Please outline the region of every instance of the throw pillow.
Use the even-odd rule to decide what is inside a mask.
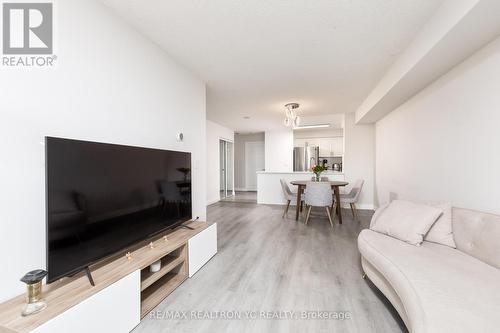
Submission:
[[[384,210],[388,207],[389,203],[388,203],[381,205],[374,213],[374,214],[372,217],[370,224],[370,229],[371,229],[378,219]]]
[[[454,248],[456,248],[456,245],[454,239],[452,227],[452,207],[450,203],[444,203],[438,204],[431,205],[443,211],[443,213],[434,224],[430,229],[428,233],[425,236],[423,240],[436,243]]]
[[[442,210],[437,208],[426,205],[416,203],[402,200],[394,200],[382,211],[376,222],[370,229],[388,235],[413,245],[420,245],[424,237],[442,213]]]

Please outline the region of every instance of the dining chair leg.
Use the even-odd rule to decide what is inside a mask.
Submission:
[[[336,209],[337,203],[336,205],[335,201],[331,207],[330,211],[332,218],[333,221],[335,221],[336,215]]]
[[[337,212],[337,205],[339,204],[335,203],[334,209],[331,211],[332,221],[336,221],[335,220],[337,217],[336,210]]]
[[[310,214],[312,207],[313,206],[308,206],[306,218],[305,222],[306,226],[308,223],[308,219],[309,221]]]
[[[352,212],[353,219],[356,219],[355,215],[354,204],[352,203],[350,203],[351,212]]]
[[[359,213],[355,203],[353,203],[352,206],[354,211],[355,217],[355,218],[358,222],[359,220],[360,222],[359,215],[358,213]]]
[[[328,207],[324,207],[326,208],[326,212],[331,226],[333,229],[334,225],[333,227],[333,222],[331,217],[330,208]]]
[[[291,201],[289,200],[287,200],[287,204],[284,211],[282,218],[284,218],[288,211],[290,204]]]

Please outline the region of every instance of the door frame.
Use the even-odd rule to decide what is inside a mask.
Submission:
[[[228,193],[227,186],[227,165],[225,166],[224,173],[225,178],[224,180],[225,190],[224,188],[225,196],[221,199],[230,197],[235,195],[235,191],[234,180],[235,180],[234,173],[235,175],[234,168],[234,153],[235,149],[234,140],[231,140],[223,137],[219,137],[219,168],[218,172],[219,178],[219,186],[220,188],[221,178],[220,180],[222,167],[221,162],[220,149],[221,141],[225,142],[224,156],[224,160],[227,164],[227,143],[231,143],[233,148],[233,151],[231,163],[230,163],[233,171],[232,174],[232,191],[229,191],[231,194]]]
[[[249,142],[245,142],[245,190],[248,191],[255,191],[258,189],[256,188],[249,188],[248,183],[248,179],[249,173],[248,169],[249,169],[247,164],[249,159],[248,152],[248,146],[252,145],[256,146],[258,143],[258,145],[262,145],[264,148],[264,163],[265,161],[265,142],[263,141],[247,141]]]

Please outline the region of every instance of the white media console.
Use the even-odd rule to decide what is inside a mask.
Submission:
[[[130,258],[120,257],[91,269],[96,285],[92,288],[85,276],[70,278],[45,286],[44,296],[48,305],[44,311],[27,317],[21,317],[21,308],[24,301],[24,295],[19,296],[0,305],[0,333],[22,333],[26,332],[43,333],[82,333],[93,332],[124,333],[129,332],[158,304],[186,279],[196,273],[217,251],[217,224],[208,224],[204,222],[194,222],[189,225],[195,230],[180,229],[153,239],[153,244],[140,247],[131,252]],[[162,268],[156,273],[149,273],[149,264],[162,259]]]

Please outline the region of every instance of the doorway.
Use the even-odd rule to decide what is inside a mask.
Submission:
[[[265,165],[265,148],[264,142],[245,142],[245,187],[247,191],[257,191],[257,171],[264,171]]]
[[[220,198],[223,199],[234,195],[234,146],[233,142],[222,139],[219,140],[220,152]]]

